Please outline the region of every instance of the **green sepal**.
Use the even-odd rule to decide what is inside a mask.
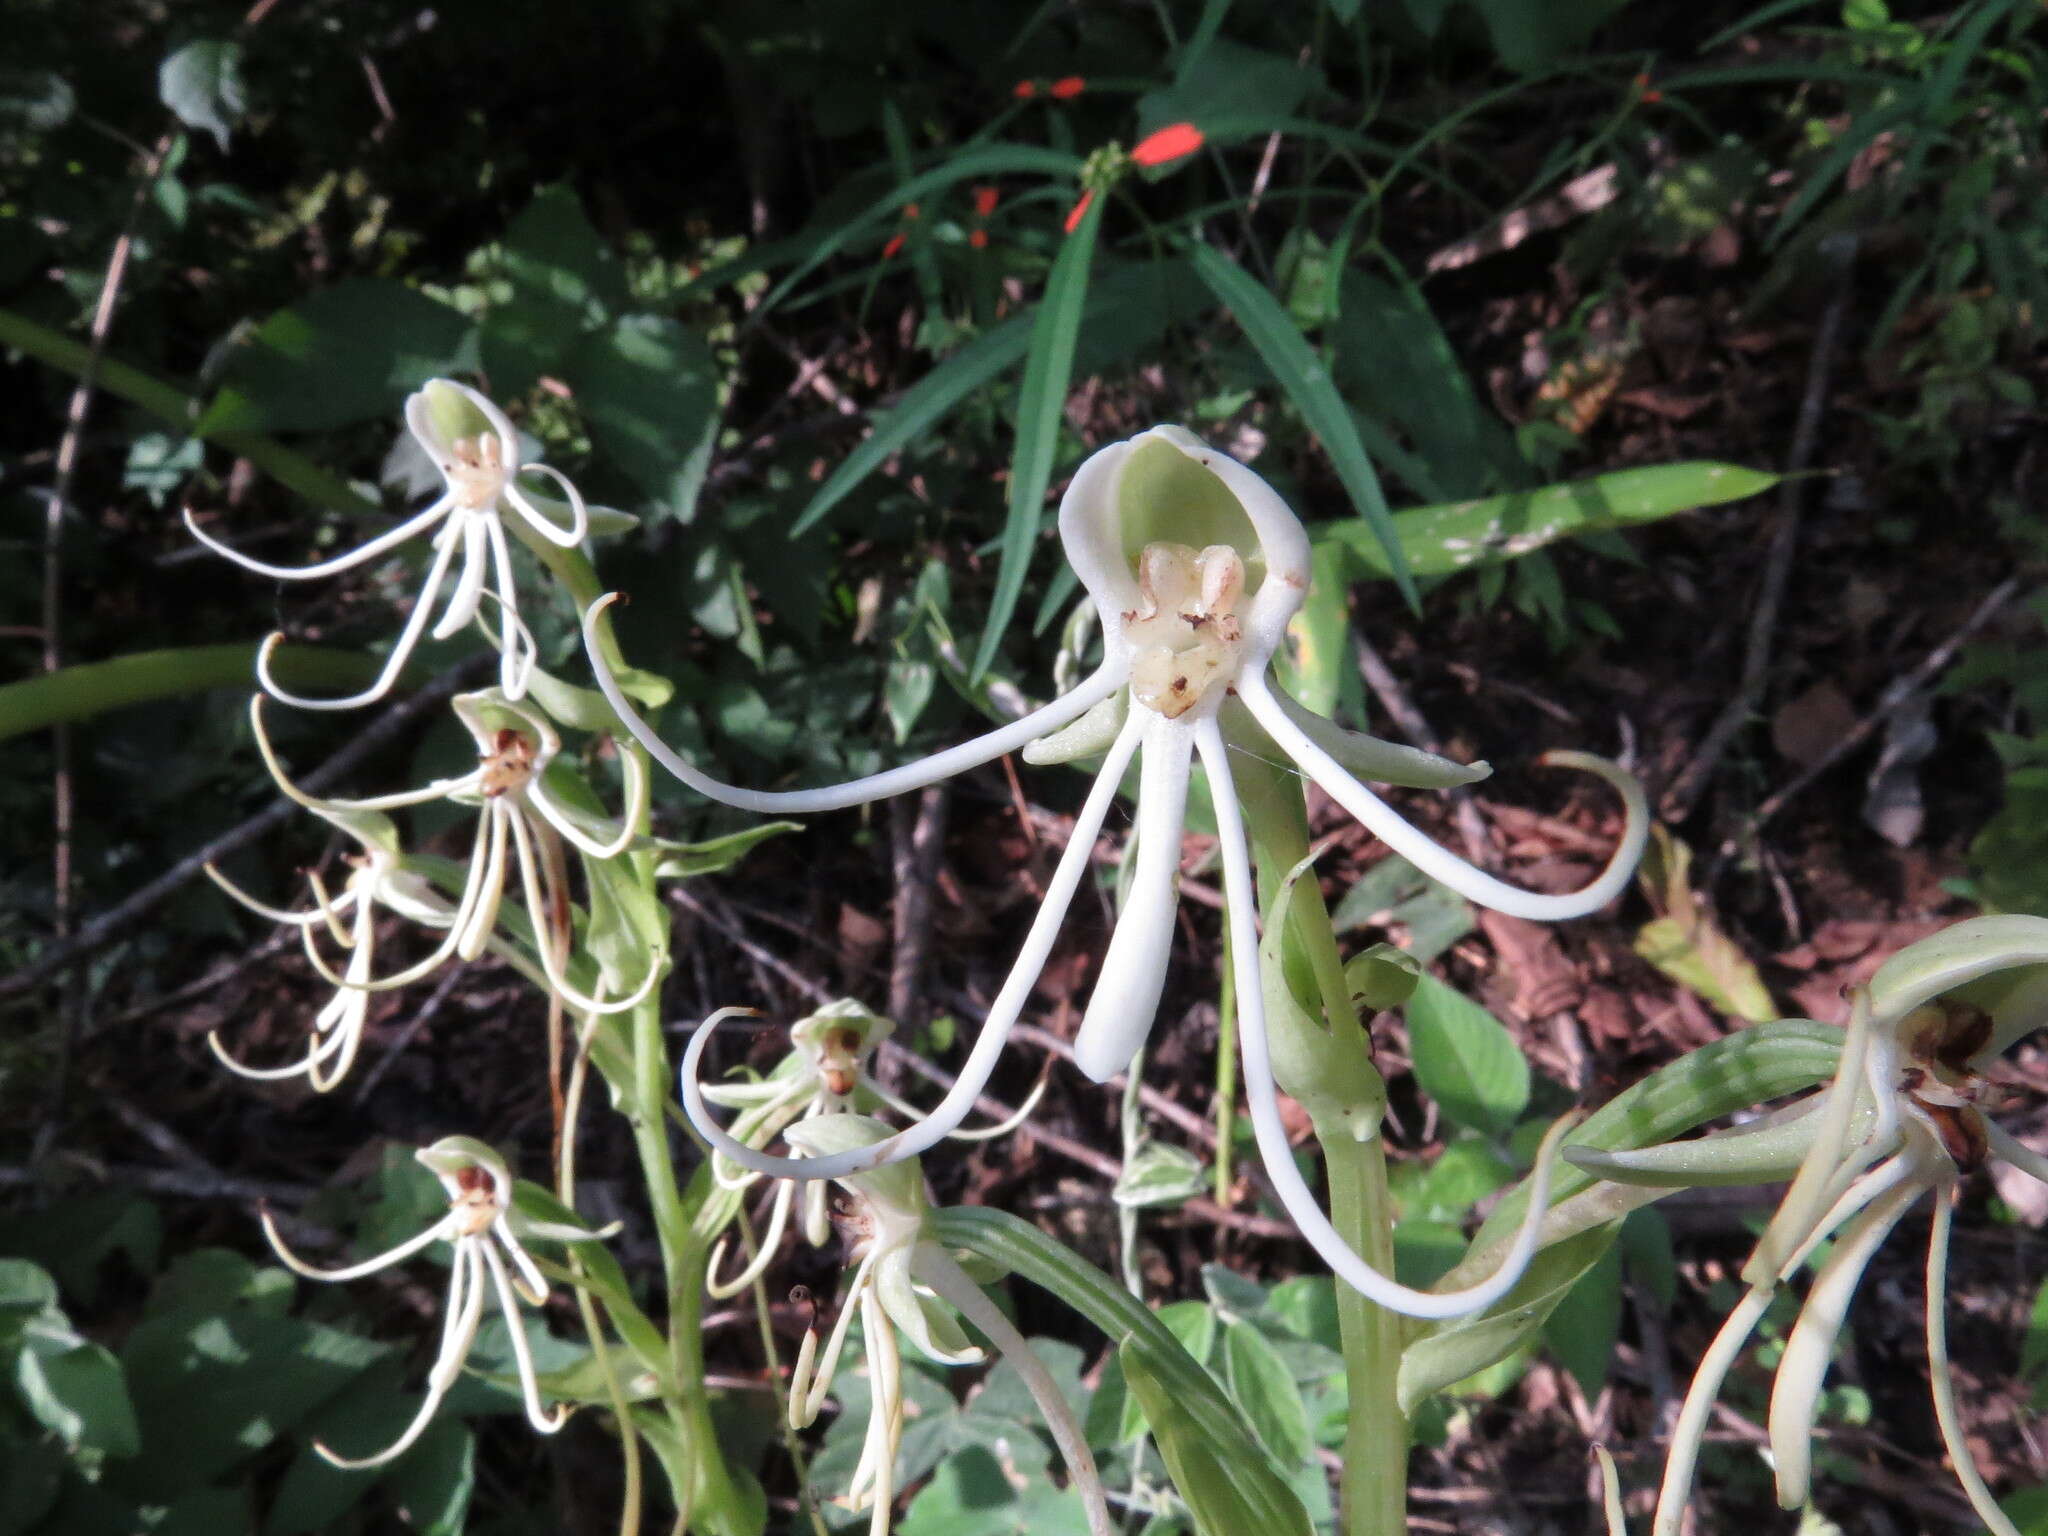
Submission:
[[[1288,982],[1291,948],[1298,944],[1291,923],[1269,917],[1259,944],[1259,967],[1275,1080],[1281,1089],[1307,1108],[1321,1135],[1324,1128],[1360,1139],[1375,1134],[1385,1110],[1386,1086],[1368,1054],[1334,1037],[1301,1006]],[[1290,909],[1293,886],[1311,869],[1313,853],[1300,860],[1284,877],[1271,904],[1271,914],[1285,914]]]
[[[1565,1148],[1564,1157],[1573,1165],[1614,1183],[1663,1187],[1737,1186],[1790,1180],[1811,1148],[1815,1127],[1812,1112],[1818,1101],[1808,1098],[1795,1107],[1802,1111],[1795,1117],[1775,1117],[1712,1135],[1640,1148],[1611,1151],[1578,1147]],[[1869,1135],[1876,1108],[1860,1103],[1851,1120],[1850,1145],[1859,1144]]]
[[[1129,707],[1128,689],[1120,689],[1090,708],[1067,726],[1027,744],[1021,754],[1027,763],[1038,766],[1063,764],[1106,752],[1123,726]]]
[[[1361,1011],[1374,1013],[1398,1009],[1407,1004],[1424,974],[1423,968],[1414,956],[1394,945],[1382,942],[1375,944],[1346,961],[1345,976],[1354,1002]]]
[[[1359,779],[1421,789],[1442,789],[1470,784],[1487,778],[1493,771],[1488,763],[1461,764],[1426,751],[1346,729],[1304,707],[1281,690],[1272,694],[1285,716],[1342,766]],[[1258,739],[1266,741],[1263,731]]]

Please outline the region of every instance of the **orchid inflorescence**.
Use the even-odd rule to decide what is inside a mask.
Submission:
[[[1068,559],[1093,601],[1103,640],[1102,665],[1062,697],[989,734],[905,766],[821,790],[752,792],[709,777],[664,743],[625,695],[604,655],[597,603],[585,616],[586,646],[607,701],[651,755],[686,785],[723,803],[759,813],[843,809],[926,785],[1016,750],[1041,763],[1105,754],[1041,904],[956,1083],[927,1120],[878,1142],[819,1161],[769,1156],[739,1143],[711,1119],[696,1075],[713,1029],[697,1030],[682,1061],[682,1102],[698,1132],[735,1165],[794,1179],[836,1177],[923,1152],[960,1123],[985,1085],[1047,959],[1127,768],[1140,759],[1136,853],[1127,898],[1075,1041],[1075,1062],[1098,1082],[1125,1068],[1147,1036],[1163,989],[1177,902],[1175,886],[1192,761],[1198,755],[1209,777],[1224,871],[1246,1080],[1255,1136],[1276,1191],[1305,1236],[1342,1279],[1382,1305],[1420,1317],[1449,1317],[1490,1305],[1511,1289],[1534,1250],[1551,1167],[1547,1151],[1535,1171],[1529,1216],[1499,1271],[1471,1289],[1436,1295],[1401,1286],[1366,1263],[1330,1224],[1296,1168],[1278,1106],[1259,978],[1251,855],[1228,760],[1234,749],[1287,760],[1418,869],[1474,901],[1524,918],[1553,920],[1592,913],[1624,889],[1648,835],[1648,808],[1632,774],[1589,754],[1551,753],[1542,761],[1584,769],[1614,786],[1625,803],[1624,831],[1604,871],[1580,892],[1549,896],[1514,887],[1454,856],[1403,820],[1360,777],[1425,788],[1468,783],[1488,772],[1338,728],[1274,689],[1267,671],[1309,589],[1309,543],[1300,522],[1258,474],[1178,428],[1162,427],[1099,451],[1078,469],[1061,503],[1059,526]]]

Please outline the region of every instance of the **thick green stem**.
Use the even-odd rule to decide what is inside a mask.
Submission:
[[[1370,1038],[1356,1016],[1330,916],[1315,879],[1307,875],[1284,888],[1285,875],[1308,855],[1306,808],[1296,778],[1249,752],[1237,767],[1238,787],[1257,861],[1266,926],[1286,923],[1288,943],[1282,946],[1289,990],[1299,999],[1313,994],[1324,1021],[1319,1027],[1309,1009],[1267,1009],[1269,1031],[1311,1031],[1296,1051],[1285,1051],[1276,1038],[1275,1055],[1301,1058],[1328,1051],[1371,1053]],[[1395,1392],[1403,1344],[1402,1319],[1339,1283],[1336,1303],[1349,1393],[1349,1421],[1343,1457],[1340,1528],[1348,1536],[1405,1536],[1409,1425]],[[1393,1212],[1381,1140],[1358,1132],[1354,1104],[1351,1117],[1315,1115],[1313,1124],[1324,1155],[1333,1223],[1346,1242],[1377,1270],[1393,1273]]]

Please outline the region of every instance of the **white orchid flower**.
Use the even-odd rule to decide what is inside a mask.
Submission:
[[[896,1492],[894,1472],[904,1419],[899,1331],[930,1359],[945,1365],[971,1364],[985,1358],[956,1320],[956,1312],[983,1333],[1025,1382],[1066,1462],[1074,1486],[1082,1495],[1092,1536],[1112,1536],[1115,1530],[1081,1423],[1045,1367],[1015,1327],[942,1247],[923,1235],[928,1205],[921,1169],[915,1161],[899,1161],[838,1180],[855,1198],[842,1220],[855,1270],[841,1297],[839,1318],[822,1350],[816,1329],[806,1332],[790,1381],[789,1422],[797,1429],[813,1423],[825,1402],[856,1312],[861,1320],[872,1406],[861,1458],[841,1503],[852,1510],[871,1509],[870,1536],[885,1536]],[[881,1142],[892,1134],[883,1123],[852,1112],[817,1116],[788,1127],[787,1139],[813,1159],[822,1159]]]
[[[377,558],[438,524],[428,571],[412,610],[377,679],[367,690],[344,698],[316,699],[293,694],[279,685],[271,673],[271,656],[284,636],[272,634],[259,653],[256,671],[264,689],[282,702],[309,709],[336,710],[358,707],[383,697],[394,684],[427,628],[451,568],[455,584],[430,632],[435,639],[447,639],[475,619],[490,631],[479,610],[486,594],[495,599],[501,686],[509,700],[523,698],[537,657],[534,639],[520,618],[512,563],[503,517],[508,509],[539,537],[565,549],[581,544],[590,531],[591,513],[578,489],[560,472],[541,462],[522,460],[519,434],[501,410],[479,391],[447,379],[435,379],[407,399],[403,412],[410,432],[444,477],[444,492],[424,510],[343,555],[305,567],[277,566],[246,556],[203,530],[186,508],[185,525],[202,543],[248,570],[279,580],[311,579],[340,573]],[[566,499],[558,502],[521,485],[522,475],[552,479]]]
[[[608,701],[650,753],[687,785],[718,801],[751,811],[820,811],[851,806],[916,788],[1021,748],[1029,761],[1057,761],[1107,751],[1042,903],[955,1086],[927,1120],[873,1147],[851,1150],[810,1169],[736,1147],[710,1119],[694,1079],[710,1030],[695,1035],[682,1064],[683,1104],[697,1128],[735,1163],[784,1177],[835,1177],[927,1150],[963,1119],[983,1087],[1046,962],[1127,767],[1142,753],[1135,866],[1123,909],[1075,1042],[1076,1062],[1097,1081],[1124,1069],[1145,1039],[1162,993],[1177,900],[1176,881],[1191,763],[1199,753],[1215,803],[1237,972],[1240,1037],[1255,1131],[1271,1180],[1306,1237],[1340,1276],[1379,1304],[1419,1317],[1457,1316],[1505,1296],[1532,1252],[1549,1169],[1539,1165],[1530,1218],[1501,1272],[1473,1289],[1438,1296],[1396,1285],[1353,1252],[1322,1214],[1295,1166],[1277,1105],[1260,991],[1250,856],[1227,757],[1234,747],[1285,756],[1396,852],[1472,901],[1526,918],[1553,920],[1592,913],[1624,889],[1648,835],[1648,809],[1635,778],[1610,762],[1578,753],[1551,753],[1540,761],[1588,770],[1615,786],[1627,808],[1623,837],[1604,871],[1572,895],[1540,895],[1510,885],[1457,858],[1408,824],[1358,777],[1427,788],[1467,783],[1489,772],[1344,730],[1273,689],[1266,673],[1309,589],[1311,547],[1299,521],[1259,475],[1177,427],[1160,427],[1097,452],[1079,468],[1063,499],[1058,522],[1067,557],[1093,599],[1103,632],[1104,662],[1068,694],[1002,728],[913,764],[826,789],[752,792],[708,778],[658,739],[606,668],[595,628],[602,601],[585,614],[586,648]]]
[[[1962,1179],[1994,1157],[2048,1183],[2048,1159],[2021,1144],[1983,1114],[1984,1072],[2017,1040],[2048,1020],[2048,920],[2021,915],[1969,919],[1899,951],[1855,994],[1836,1075],[1825,1091],[1741,1131],[1627,1153],[1574,1152],[1572,1160],[1615,1181],[1676,1185],[1782,1176],[1787,1147],[1801,1152],[1793,1182],[1743,1273],[1750,1287],[1725,1321],[1697,1369],[1674,1430],[1653,1527],[1655,1536],[1678,1536],[1705,1427],[1727,1374],[1781,1285],[1832,1238],[1832,1246],[1815,1273],[1775,1375],[1768,1427],[1780,1503],[1795,1510],[1810,1498],[1812,1438],[1822,1384],[1849,1305],[1872,1256],[1923,1195],[1936,1197],[1926,1263],[1926,1333],[1934,1409],[1949,1457],[1977,1516],[1998,1536],[2019,1536],[1978,1472],[1964,1434],[1950,1371],[1945,1322],[1946,1266],[1954,1204]]]
[[[609,1236],[607,1231],[530,1220],[514,1211],[514,1182],[505,1161],[487,1145],[470,1137],[446,1137],[415,1154],[442,1184],[450,1203],[447,1214],[421,1233],[372,1258],[330,1271],[306,1264],[283,1241],[267,1209],[261,1213],[266,1236],[283,1263],[298,1275],[328,1283],[350,1280],[391,1267],[439,1241],[454,1247],[440,1347],[427,1375],[425,1400],[409,1425],[392,1444],[365,1458],[345,1458],[318,1442],[315,1450],[336,1467],[357,1471],[386,1464],[406,1452],[424,1432],[465,1364],[478,1332],[487,1296],[494,1294],[506,1323],[529,1424],[540,1434],[553,1434],[569,1417],[566,1405],[544,1408],[518,1301],[541,1307],[549,1298],[548,1284],[521,1242],[522,1237],[568,1242]]]
[[[565,841],[597,860],[614,857],[631,845],[646,809],[649,787],[645,768],[634,753],[623,754],[627,806],[615,824],[571,806],[545,784],[546,772],[563,746],[554,725],[538,711],[488,690],[455,697],[452,707],[476,743],[479,761],[476,770],[414,790],[363,799],[322,800],[288,789],[298,801],[333,819],[380,813],[441,799],[477,806],[480,815],[462,892],[446,922],[447,936],[429,956],[392,975],[373,979],[334,972],[307,932],[307,952],[322,975],[336,987],[368,992],[408,985],[452,958],[475,959],[492,942],[511,864],[516,862],[535,953],[546,985],[570,1005],[587,1013],[617,1013],[635,1007],[656,985],[661,970],[656,963],[631,994],[611,1001],[588,995],[569,981],[566,969],[573,932]],[[267,758],[271,755],[262,723],[263,695],[252,696],[252,721]]]
[[[315,966],[336,984],[335,994],[318,1012],[306,1054],[296,1061],[275,1068],[251,1068],[231,1057],[214,1032],[207,1042],[223,1065],[238,1076],[259,1081],[276,1081],[304,1075],[315,1092],[329,1092],[345,1077],[358,1053],[372,991],[406,982],[438,966],[452,954],[452,941],[444,941],[425,962],[381,979],[374,973],[377,921],[385,911],[434,930],[451,931],[457,910],[423,875],[404,867],[397,829],[385,814],[307,795],[285,774],[264,728],[259,695],[252,697],[252,725],[258,748],[275,784],[287,796],[347,833],[361,847],[340,893],[333,893],[316,871],[307,874],[315,903],[309,911],[286,911],[257,900],[211,864],[205,871],[232,900],[264,917],[297,928]],[[318,951],[316,939],[323,929],[349,954],[338,980]]]
[[[728,1133],[754,1151],[768,1146],[794,1123],[819,1115],[885,1106],[916,1120],[919,1111],[869,1076],[867,1065],[873,1053],[894,1031],[894,1022],[874,1014],[855,999],[839,999],[789,1027],[793,1049],[766,1079],[705,1085],[701,1091],[708,1101],[742,1111]],[[782,1180],[776,1190],[769,1218],[752,1261],[731,1277],[718,1279],[728,1241],[721,1236],[709,1259],[707,1289],[714,1298],[725,1299],[750,1286],[773,1262],[800,1190],[803,1201],[801,1232],[812,1247],[824,1246],[830,1232],[826,1182]],[[995,1125],[951,1133],[954,1140],[986,1140],[1009,1133],[1033,1111],[1046,1086],[1043,1078],[1016,1112]],[[715,1182],[730,1191],[748,1188],[763,1175],[737,1166],[714,1151],[711,1171]],[[752,1010],[730,1009],[720,1016],[750,1014]]]

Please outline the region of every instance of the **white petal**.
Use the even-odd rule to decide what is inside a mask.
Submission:
[[[1177,891],[1193,740],[1193,724],[1147,711],[1136,821],[1137,851],[1125,905],[1117,920],[1073,1047],[1076,1066],[1098,1084],[1126,1069],[1150,1032],[1163,990],[1175,928]]]
[[[802,791],[760,792],[727,785],[702,773],[662,742],[619,687],[605,659],[597,631],[598,617],[615,597],[611,595],[592,604],[583,617],[586,650],[601,690],[629,731],[659,763],[691,789],[737,809],[761,812],[822,811],[855,806],[928,785],[1019,749],[1077,717],[1121,686],[1125,676],[1121,664],[1108,664],[1069,693],[1001,728],[908,765],[835,786]]]
[[[339,573],[363,564],[421,533],[446,514],[452,503],[451,498],[445,496],[429,507],[392,529],[367,541],[344,555],[303,567],[282,567],[259,561],[243,554],[210,535],[195,521],[189,508],[184,510],[183,517],[188,530],[204,545],[250,571],[279,580],[311,579]]]
[[[741,1167],[778,1177],[806,1179],[835,1178],[902,1160],[930,1148],[964,1122],[992,1073],[1010,1031],[1027,1002],[1053,946],[1073,894],[1092,863],[1094,845],[1125,770],[1138,747],[1143,722],[1129,723],[1098,773],[1008,977],[992,1003],[977,1040],[951,1088],[925,1121],[874,1144],[818,1158],[776,1158],[741,1145],[710,1118],[697,1081],[702,1057],[716,1023],[740,1010],[722,1010],[700,1025],[689,1040],[680,1069],[681,1096],[687,1118],[714,1149]]]
[[[2021,1536],[2016,1524],[2002,1511],[1978,1469],[1968,1443],[1955,1396],[1945,1323],[1947,1258],[1951,1237],[1953,1210],[1959,1185],[1953,1180],[1937,1193],[1926,1267],[1926,1330],[1933,1401],[1945,1448],[1975,1512],[1995,1536]]]
[[[1581,768],[1606,780],[1623,797],[1626,823],[1616,849],[1602,873],[1581,890],[1565,895],[1544,895],[1508,884],[1458,857],[1413,827],[1373,792],[1350,775],[1285,714],[1269,692],[1264,677],[1247,675],[1239,683],[1239,695],[1263,728],[1312,780],[1393,850],[1431,878],[1480,905],[1532,921],[1554,921],[1587,915],[1612,901],[1628,884],[1648,838],[1648,803],[1634,775],[1603,759],[1580,753],[1547,753],[1538,762]]]

